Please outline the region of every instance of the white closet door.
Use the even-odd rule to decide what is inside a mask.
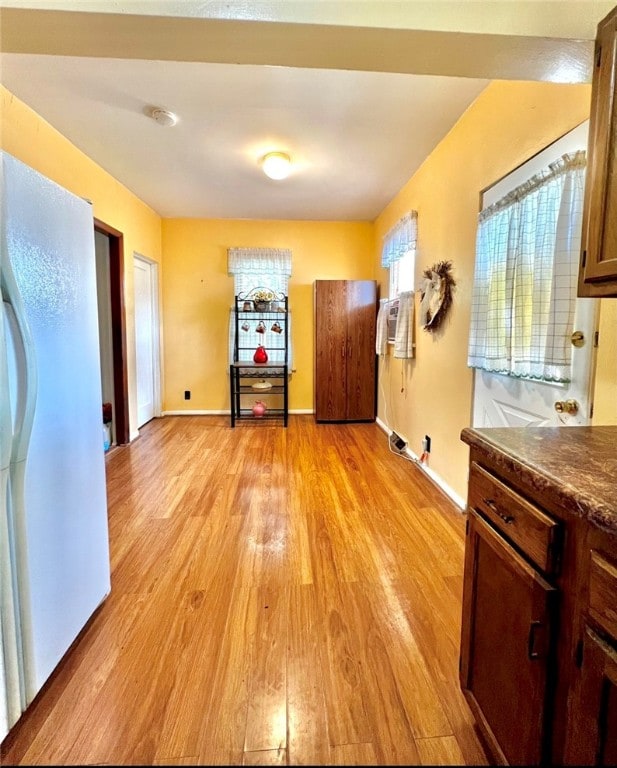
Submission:
[[[157,364],[157,345],[154,340],[158,338],[156,331],[157,320],[156,287],[156,265],[136,255],[134,261],[135,321],[138,427],[142,426],[157,415]]]

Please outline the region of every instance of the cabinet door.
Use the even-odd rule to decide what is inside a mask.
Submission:
[[[595,66],[593,76],[588,158],[583,225],[583,249],[579,295],[617,295],[617,167],[616,146],[617,122],[616,75],[617,9],[604,19],[598,26],[595,54]]]
[[[347,419],[347,356],[348,352],[347,325],[347,280],[317,280],[315,284],[315,416],[317,421],[340,421]]]
[[[372,281],[350,281],[347,287],[347,420],[371,420],[375,418],[376,393],[375,388],[375,366],[376,362],[375,341],[377,302],[376,295],[376,283]]]
[[[536,765],[545,758],[548,745],[547,693],[552,666],[552,654],[556,591],[491,527],[474,510],[470,510],[466,549],[461,650],[461,684],[480,727],[499,760],[516,765]]]
[[[617,765],[617,651],[605,642],[591,629],[587,627],[584,634],[580,674],[570,701],[564,763],[571,765]]]

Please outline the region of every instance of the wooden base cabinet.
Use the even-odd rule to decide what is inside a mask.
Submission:
[[[468,519],[464,596],[465,621],[462,634],[460,678],[463,690],[490,746],[501,762],[516,765],[537,765],[545,759],[548,747],[547,691],[552,672],[551,653],[556,612],[556,590],[508,542],[498,531],[475,510],[470,509]]]
[[[616,427],[463,429],[462,439],[471,445],[460,657],[460,684],[496,764],[523,765],[617,765],[617,513],[615,469]]]
[[[314,288],[315,329],[315,417],[317,421],[331,422],[358,421],[374,421],[376,414],[376,363],[375,340],[377,308],[377,281],[349,280],[316,280]]]
[[[566,765],[592,765],[613,766],[617,765],[617,651],[587,626],[581,649],[581,676],[573,701],[574,711],[568,741],[566,747]]]
[[[575,660],[580,672],[574,677],[573,691],[571,697],[565,751],[565,765],[617,765],[617,564],[603,553],[592,549],[589,553],[589,565],[582,637],[579,641]]]

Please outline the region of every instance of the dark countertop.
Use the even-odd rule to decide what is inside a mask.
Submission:
[[[462,441],[488,455],[497,465],[501,465],[520,476],[521,481],[535,490],[554,494],[559,502],[573,514],[583,517],[607,532],[617,534],[617,426],[597,427],[531,427],[464,429],[461,434]]]

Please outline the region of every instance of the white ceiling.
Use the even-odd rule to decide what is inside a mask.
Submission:
[[[328,220],[372,220],[398,191],[484,86],[485,81],[438,77],[221,64],[119,60],[19,55],[2,56],[3,80],[9,90],[32,107],[75,144],[164,217],[253,218]],[[282,182],[266,178],[257,163],[266,151],[286,150],[294,160],[292,175]],[[155,104],[178,114],[179,121],[175,127],[163,128],[144,113]]]
[[[561,27],[562,40],[533,37],[530,27],[523,37],[502,37],[483,31],[443,32],[444,20],[431,24],[424,15],[422,29],[358,27],[344,27],[340,13],[336,27],[315,23],[319,6],[331,15],[337,5],[344,11],[349,3],[298,3],[310,24],[288,23],[284,15],[294,3],[156,3],[57,2],[37,5],[70,10],[41,11],[2,10],[0,77],[3,84],[163,217],[337,220],[374,220],[481,91],[491,77],[516,77],[516,65],[529,78],[579,82],[589,79],[593,46],[589,39],[568,38],[568,29]],[[268,150],[287,150],[295,160],[290,178],[278,182],[266,178],[257,161]],[[552,3],[572,15],[575,6],[586,6],[586,35],[593,37],[596,25],[613,3]],[[171,128],[161,127],[146,115],[153,105],[177,112],[179,123]],[[174,12],[189,17],[198,5],[202,11],[200,19],[172,18]],[[500,5],[498,3],[444,3],[449,6]],[[385,3],[380,7],[414,6],[410,3]],[[425,50],[414,62],[411,51]],[[149,10],[160,17],[137,16]],[[376,3],[356,3],[368,10]],[[539,72],[529,74],[530,61]],[[3,2],[2,6],[34,3]],[[396,17],[385,14],[391,27]],[[451,76],[459,70],[468,76]]]

